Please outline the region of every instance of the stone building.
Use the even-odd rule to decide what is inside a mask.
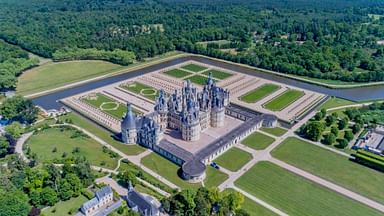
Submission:
[[[119,200],[118,202],[114,202],[113,192],[110,186],[105,186],[96,192],[94,198],[88,201],[83,204],[82,205],[80,209],[83,214],[87,216],[93,216],[106,215],[111,212],[115,209],[121,206],[121,201]]]
[[[158,208],[155,204],[153,198],[149,197],[150,196],[145,196],[139,193],[132,187],[131,183],[129,183],[127,198],[127,202],[129,207],[134,211],[139,213],[140,215],[145,216],[156,216],[160,215],[159,209]]]

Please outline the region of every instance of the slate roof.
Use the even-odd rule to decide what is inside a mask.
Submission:
[[[135,206],[129,206],[132,208],[137,207],[140,213],[141,212],[145,212],[147,216],[153,215],[157,215],[158,211],[157,207],[152,204],[149,199],[148,199],[139,193],[134,190],[129,190],[128,195],[128,201],[135,204]]]
[[[111,188],[110,186],[106,186],[102,188],[95,193],[95,196],[98,198],[96,199],[101,199],[106,196],[112,193],[113,193]]]

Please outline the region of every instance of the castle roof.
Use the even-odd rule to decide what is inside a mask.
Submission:
[[[136,119],[135,115],[132,110],[131,104],[129,102],[127,105],[127,112],[124,118],[123,119],[122,123],[122,127],[126,129],[132,129],[136,128]]]

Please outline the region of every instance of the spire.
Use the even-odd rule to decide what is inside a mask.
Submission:
[[[209,72],[208,78],[206,84],[210,86],[214,83],[213,76],[212,77],[212,72]]]
[[[132,107],[130,103],[127,103],[127,112],[124,118],[123,117],[122,126],[125,127],[127,129],[131,129],[136,128],[136,119],[135,115],[132,110]]]
[[[128,188],[128,192],[129,192],[133,191],[134,187],[132,185],[131,181],[129,181]]]

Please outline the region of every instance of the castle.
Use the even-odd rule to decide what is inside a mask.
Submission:
[[[185,81],[180,93],[177,90],[168,97],[162,89],[156,100],[154,111],[148,115],[136,117],[132,110],[131,105],[128,103],[128,111],[121,123],[121,132],[123,143],[137,143],[152,149],[159,143],[163,136],[165,129],[168,128],[179,131],[183,140],[188,141],[196,141],[200,139],[201,132],[210,127],[220,127],[224,126],[225,114],[225,110],[229,103],[229,92],[217,86],[214,81],[210,73],[202,91],[198,92],[196,88],[192,86],[191,81]]]

